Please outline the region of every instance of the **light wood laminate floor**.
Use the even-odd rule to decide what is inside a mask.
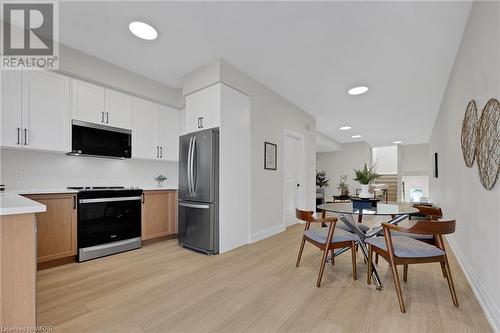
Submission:
[[[402,283],[407,309],[407,314],[400,313],[391,273],[386,262],[381,260],[378,267],[385,287],[382,292],[366,284],[366,266],[358,253],[358,281],[352,280],[350,258],[348,253],[337,258],[335,266],[327,264],[321,288],[315,287],[321,253],[312,246],[306,245],[300,268],[294,267],[303,225],[294,225],[284,232],[254,244],[244,246],[228,253],[211,257],[180,248],[175,239],[150,245],[137,250],[79,264],[75,263],[44,270],[38,273],[37,300],[38,325],[54,325],[54,332],[270,332],[492,332],[489,325],[453,255],[450,256],[460,307],[453,307],[446,281],[442,276],[439,264],[410,266],[408,283]]]

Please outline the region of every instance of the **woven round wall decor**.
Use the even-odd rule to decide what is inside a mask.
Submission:
[[[462,124],[461,139],[461,145],[463,157],[466,165],[469,168],[473,166],[476,154],[477,129],[478,119],[479,119],[476,104],[474,100],[472,100],[468,103]]]
[[[500,171],[500,104],[498,100],[492,97],[488,102],[483,109],[478,125],[477,134],[476,153],[478,169],[480,180],[484,188],[491,190],[495,185],[498,179]]]

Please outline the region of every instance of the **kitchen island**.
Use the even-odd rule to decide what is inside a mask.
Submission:
[[[14,193],[0,193],[0,326],[4,329],[15,329],[19,331],[33,331],[36,325],[36,226],[35,213],[43,212],[47,209],[44,205]]]

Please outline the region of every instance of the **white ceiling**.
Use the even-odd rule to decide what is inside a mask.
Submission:
[[[471,6],[469,2],[120,2],[60,2],[60,39],[62,43],[174,87],[181,87],[182,77],[193,70],[217,58],[223,58],[316,117],[318,130],[342,142],[352,142],[351,134],[362,134],[364,140],[373,145],[386,145],[399,138],[406,143],[419,143],[428,141],[439,108]],[[128,23],[134,20],[143,20],[156,27],[160,37],[153,42],[140,40],[129,33]],[[365,95],[349,96],[346,90],[358,84],[365,84],[371,88]],[[351,125],[353,130],[343,132],[337,130],[341,125]]]

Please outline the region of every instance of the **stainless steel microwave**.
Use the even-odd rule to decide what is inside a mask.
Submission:
[[[72,120],[72,150],[67,154],[74,156],[88,156],[108,158],[123,159],[131,158],[131,130],[101,125],[76,120]]]

